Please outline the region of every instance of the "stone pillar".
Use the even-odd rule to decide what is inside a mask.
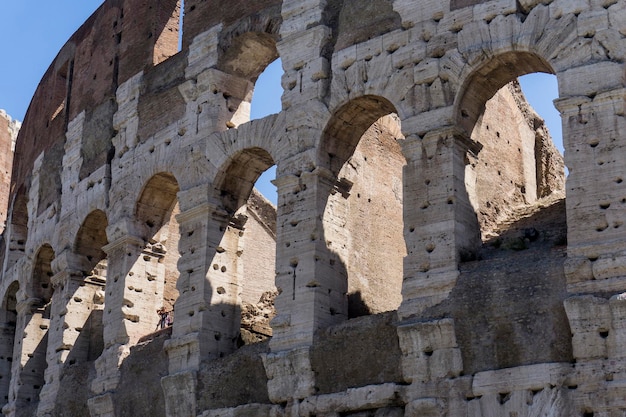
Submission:
[[[298,175],[285,175],[274,180],[278,190],[276,277],[276,285],[281,291],[276,299],[277,317],[272,321],[273,335],[270,344],[273,351],[287,350],[312,345],[314,331],[347,319],[347,279],[345,267],[341,262],[338,255],[328,249],[324,233],[324,226],[322,217],[329,194],[337,192],[335,179],[331,172],[319,167],[312,172],[305,172]]]
[[[177,282],[179,297],[175,306],[175,317],[171,339],[163,345],[169,356],[169,376],[162,378],[161,382],[166,396],[167,416],[196,415],[196,374],[203,360],[220,358],[235,350],[241,322],[239,292],[240,270],[239,265],[239,241],[241,231],[228,213],[215,204],[206,201],[202,203],[195,200],[202,192],[196,189],[178,193],[183,211],[177,215],[180,231],[179,251],[181,256],[178,262],[180,276]]]
[[[86,283],[84,272],[86,265],[81,265],[80,258],[67,250],[56,257],[53,263],[53,269],[58,272],[50,279],[55,289],[55,296],[52,303],[52,310],[48,340],[47,363],[45,378],[46,383],[42,390],[37,416],[49,416],[54,410],[57,394],[60,388],[63,371],[68,359],[74,362],[83,362],[88,359],[89,351],[89,345],[76,346],[77,340],[83,333],[91,330],[85,327],[93,311],[98,310],[94,305],[103,304],[104,296],[104,284],[99,284],[92,281]]]
[[[587,92],[583,95],[559,99],[555,102],[562,115],[564,128],[565,161],[569,171],[566,184],[567,195],[568,257],[565,267],[568,289],[570,294],[626,291],[626,227],[624,213],[626,209],[626,135],[626,124],[624,100],[625,88],[601,92]],[[559,82],[568,82],[569,71],[559,77]],[[594,74],[591,78],[599,83],[602,76]],[[559,88],[565,94],[570,88],[566,85]],[[620,74],[624,72],[614,68]]]
[[[186,130],[191,130],[190,138],[199,135],[205,136],[215,132],[221,132],[235,127],[250,120],[250,106],[254,85],[249,80],[225,73],[213,68],[209,68],[198,74],[195,74],[195,78],[187,81],[178,87],[187,104],[186,114],[196,116],[186,120]]]
[[[401,320],[407,319],[444,300],[455,285],[459,274],[458,262],[472,258],[480,246],[480,231],[477,218],[466,191],[464,178],[468,152],[478,153],[480,147],[451,126],[427,133],[423,138],[408,135],[403,144],[407,164],[404,169],[404,195],[403,200],[404,222],[404,234],[407,247],[407,256],[404,262],[403,300],[398,312]]]
[[[42,382],[46,364],[45,355],[48,337],[49,319],[44,318],[44,309],[38,307],[39,299],[24,297],[24,293],[20,290],[21,295],[18,300],[17,309],[17,319],[14,351],[13,352],[12,377],[8,403],[2,410],[6,416],[15,416],[16,411],[25,409],[38,402]]]
[[[239,230],[229,224],[229,215],[214,204],[206,203],[177,214],[181,237],[179,244],[180,258],[178,262],[180,276],[177,282],[179,297],[175,306],[176,315],[171,340],[166,342],[166,348],[170,357],[170,373],[199,369],[201,360],[221,357],[233,351],[238,331],[239,322],[236,317],[237,309],[237,267],[235,262]]]
[[[151,264],[158,263],[152,259],[152,253],[143,253],[147,247],[144,240],[129,233],[119,238],[103,248],[109,258],[103,320],[104,351],[95,363],[97,375],[92,384],[91,388],[96,397],[89,399],[90,415],[101,417],[111,415],[108,410],[112,407],[111,393],[118,387],[120,375],[119,367],[130,352],[130,347],[143,335],[155,330],[158,319],[154,305],[154,296],[148,293],[153,290],[150,278]],[[144,301],[145,295],[150,296],[149,302]],[[111,231],[116,225],[109,225]],[[132,225],[125,230],[132,230]]]
[[[283,107],[285,109],[301,104],[311,105],[310,100],[319,100],[327,95],[330,81],[330,65],[328,57],[324,56],[324,48],[332,39],[332,30],[324,24],[324,13],[326,6],[326,0],[285,0],[282,4],[282,11],[283,23],[281,27],[281,41],[276,45],[285,71],[281,84],[286,87],[282,97]]]
[[[339,191],[335,176],[326,169],[318,167],[312,172],[305,172],[298,175],[283,174],[275,180],[278,190],[276,284],[280,291],[275,302],[277,315],[272,321],[273,336],[270,342],[272,353],[264,356],[264,363],[269,380],[268,386],[272,402],[283,402],[290,398],[303,398],[314,393],[314,374],[310,364],[309,351],[315,332],[319,329],[347,320],[347,271],[339,256],[328,248],[322,216],[329,195]]]
[[[0,375],[2,378],[0,381],[0,404],[4,405],[8,403],[9,399],[9,393],[11,377],[11,371],[16,329],[15,324],[11,325],[6,319],[0,324],[0,337],[2,338],[0,344]]]

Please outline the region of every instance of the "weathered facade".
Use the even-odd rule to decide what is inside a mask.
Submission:
[[[16,144],[2,252],[0,390],[7,416],[470,416],[623,416],[626,412],[626,173],[625,66],[626,6],[620,0],[374,0],[363,2],[336,0],[186,1],[182,29],[180,1],[106,0],[61,50],[37,88]],[[543,125],[519,93],[515,78],[535,71],[557,76],[568,177],[563,191],[562,163]],[[282,112],[249,122],[250,102],[258,74],[279,56],[282,61]],[[278,201],[275,214],[252,190],[259,175],[276,164]],[[174,326],[155,333],[160,306],[175,309]]]
[[[13,155],[15,144],[21,123],[8,116],[4,110],[0,110],[0,200],[0,230],[4,230],[7,217],[7,212],[10,182],[13,159]]]

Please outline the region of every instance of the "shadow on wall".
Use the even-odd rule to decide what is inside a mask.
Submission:
[[[91,362],[96,360],[101,354],[104,348],[103,331],[103,310],[92,310],[83,326],[80,330],[80,333],[73,346],[66,360],[66,365],[73,365],[78,362],[84,361]]]
[[[369,307],[363,299],[360,291],[356,291],[358,292],[348,294],[348,318],[354,318],[368,315],[372,314],[372,313]]]

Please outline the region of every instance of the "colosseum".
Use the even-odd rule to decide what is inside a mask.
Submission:
[[[3,232],[0,247],[0,398],[5,416],[336,417],[539,417],[626,417],[626,3],[622,0],[184,0],[106,0],[64,45],[41,80],[22,125],[0,113],[0,216]],[[560,156],[542,120],[525,100],[516,78],[536,71],[557,76],[565,153]],[[250,121],[250,104],[258,76],[279,57],[282,67],[281,112]],[[276,206],[253,189],[260,174],[275,165]],[[156,310],[169,311],[165,324]]]

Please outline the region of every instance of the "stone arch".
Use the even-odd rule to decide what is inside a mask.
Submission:
[[[237,336],[237,344],[247,344],[266,339],[272,335],[269,321],[274,315],[274,298],[276,294],[275,278],[276,238],[276,208],[255,189],[254,185],[261,174],[276,163],[268,151],[259,147],[239,149],[226,161],[215,180],[215,192],[225,213],[221,227],[222,233],[219,248],[212,262],[213,270],[217,264],[222,276],[211,275],[218,279],[212,284],[217,293],[216,301],[232,311],[233,330]]]
[[[226,161],[225,166],[217,176],[215,182],[218,193],[223,206],[229,214],[233,214],[246,203],[257,179],[263,172],[275,164],[271,155],[265,150],[259,147],[253,147],[238,151],[230,158]]]
[[[347,305],[337,309],[351,317],[397,309],[401,302],[402,264],[406,249],[403,237],[402,190],[402,169],[406,163],[398,139],[404,139],[394,105],[388,100],[379,96],[363,96],[340,107],[333,115],[324,130],[318,156],[319,166],[327,170],[328,186],[324,216],[324,236],[333,269],[340,281],[346,282]]]
[[[482,231],[482,242],[478,240],[471,256],[459,260],[459,276],[449,297],[436,310],[447,303],[455,306],[449,311],[455,322],[455,330],[463,356],[464,373],[468,374],[488,369],[511,367],[534,361],[546,361],[571,357],[571,340],[567,328],[565,311],[558,295],[565,292],[565,279],[559,249],[566,234],[564,203],[564,173],[562,159],[552,141],[541,129],[543,122],[530,107],[520,92],[517,77],[534,72],[555,73],[554,67],[544,55],[531,51],[505,50],[497,54],[484,56],[464,70],[455,99],[453,120],[458,133],[453,139],[463,155],[463,170],[459,164],[459,186],[455,191],[456,197],[466,191],[471,204],[459,219],[475,217]],[[556,161],[554,171],[560,171],[550,189],[553,199],[537,205],[540,196],[537,178],[541,172],[540,161],[549,155]],[[497,262],[512,254],[511,250],[523,251],[514,265],[538,265],[539,273],[528,268],[516,271]],[[464,297],[478,299],[479,293],[491,295],[469,310],[460,300]],[[537,320],[533,313],[543,308],[538,305],[545,306],[550,313]],[[489,328],[483,328],[471,317],[482,317],[490,323]],[[550,290],[541,295],[528,289],[542,285]],[[536,339],[534,349],[517,348],[532,339]],[[517,292],[517,301],[508,296],[521,283],[524,290]],[[516,325],[520,322],[533,323],[522,331]],[[504,297],[499,300],[492,288],[499,288]],[[550,224],[540,222],[542,218],[551,219]],[[507,314],[501,307],[507,304]]]
[[[82,279],[75,288],[74,292],[69,298],[65,320],[71,329],[81,329],[72,341],[64,341],[72,347],[67,359],[69,365],[76,362],[93,361],[99,357],[103,349],[103,329],[102,316],[107,274],[107,257],[103,249],[108,243],[106,228],[108,224],[107,216],[102,210],[96,209],[87,215],[83,221],[76,235],[73,248],[73,252],[79,257]]]
[[[5,236],[9,236],[9,241],[5,242],[6,246],[6,251],[4,255],[4,266],[3,270],[7,271],[24,255],[26,243],[28,236],[28,222],[29,218],[27,205],[28,201],[28,194],[23,185],[13,199],[12,207],[10,213],[9,228],[5,231]]]
[[[409,66],[397,68],[390,72],[389,62],[386,58],[387,54],[382,52],[381,45],[370,41],[363,44],[355,45],[338,52],[333,60],[333,76],[331,88],[333,92],[329,106],[333,113],[353,100],[359,100],[363,97],[384,97],[387,102],[393,106],[395,112],[403,121],[416,113],[416,105],[412,97],[415,82],[414,77],[414,68]],[[374,56],[369,60],[357,60],[359,47],[370,48]]]
[[[108,222],[106,214],[101,210],[97,209],[88,214],[82,223],[75,240],[74,245],[74,252],[82,256],[84,261],[86,261],[87,270],[83,272],[88,273],[99,264],[98,263],[106,258],[106,254],[102,249],[108,242],[106,234],[106,229]]]
[[[455,120],[463,135],[477,145],[478,152],[471,152],[465,171],[465,185],[481,227],[483,240],[494,234],[493,229],[517,206],[532,205],[540,198],[562,193],[564,189],[564,167],[562,159],[552,141],[543,120],[532,109],[526,101],[517,82],[517,77],[535,72],[554,73],[550,64],[542,57],[535,53],[519,51],[508,51],[485,60],[465,77],[455,101]],[[498,157],[507,154],[507,158]]]
[[[254,15],[238,20],[230,26],[224,28],[219,35],[218,55],[216,68],[229,76],[223,78],[229,84],[223,88],[223,97],[225,101],[225,106],[229,113],[226,127],[231,128],[250,121],[251,103],[256,83],[260,74],[273,62],[280,57],[277,45],[279,38],[279,31],[282,20],[279,6],[273,6]]]
[[[279,56],[276,44],[279,38],[279,32],[282,21],[279,8],[274,7],[259,14],[238,20],[235,24],[227,28],[220,33],[220,52],[218,60],[218,69],[248,80],[253,84],[264,69]]]
[[[34,300],[34,306],[39,309],[42,309],[43,317],[49,320],[50,316],[50,304],[54,290],[52,284],[51,279],[53,275],[52,266],[52,262],[55,256],[55,252],[49,244],[44,244],[37,253],[35,260],[29,295]]]
[[[19,289],[19,281],[14,281],[9,285],[3,298],[0,313],[1,336],[0,341],[0,404],[4,405],[9,402],[9,392],[15,339],[17,318],[17,293]]]
[[[17,386],[16,404],[18,408],[30,409],[36,407],[39,400],[39,395],[45,383],[44,375],[48,365],[46,356],[47,350],[53,290],[51,279],[53,275],[52,268],[52,262],[55,257],[55,252],[49,244],[43,244],[38,250],[33,264],[32,277],[26,291],[28,298],[23,306],[19,307],[18,328],[29,336],[18,341],[19,348],[15,350],[20,352],[19,362],[19,379]]]
[[[175,216],[180,212],[177,193],[181,190],[175,176],[167,172],[160,172],[151,177],[145,185],[136,204],[135,211],[135,218],[140,227],[142,238],[147,244],[132,270],[144,275],[150,289],[139,294],[136,301],[144,304],[149,316],[140,318],[141,330],[144,334],[154,330],[159,323],[159,318],[156,313],[152,314],[152,310],[156,310],[163,306],[168,311],[172,312],[178,295],[176,285],[179,275],[177,267],[178,257],[179,226]]]
[[[546,60],[535,53],[510,51],[494,57],[488,60],[475,68],[470,75],[465,78],[455,101],[455,111],[457,123],[467,134],[471,133],[480,115],[484,112],[485,104],[500,89],[520,76],[535,72],[541,72],[554,74],[554,70]]]

